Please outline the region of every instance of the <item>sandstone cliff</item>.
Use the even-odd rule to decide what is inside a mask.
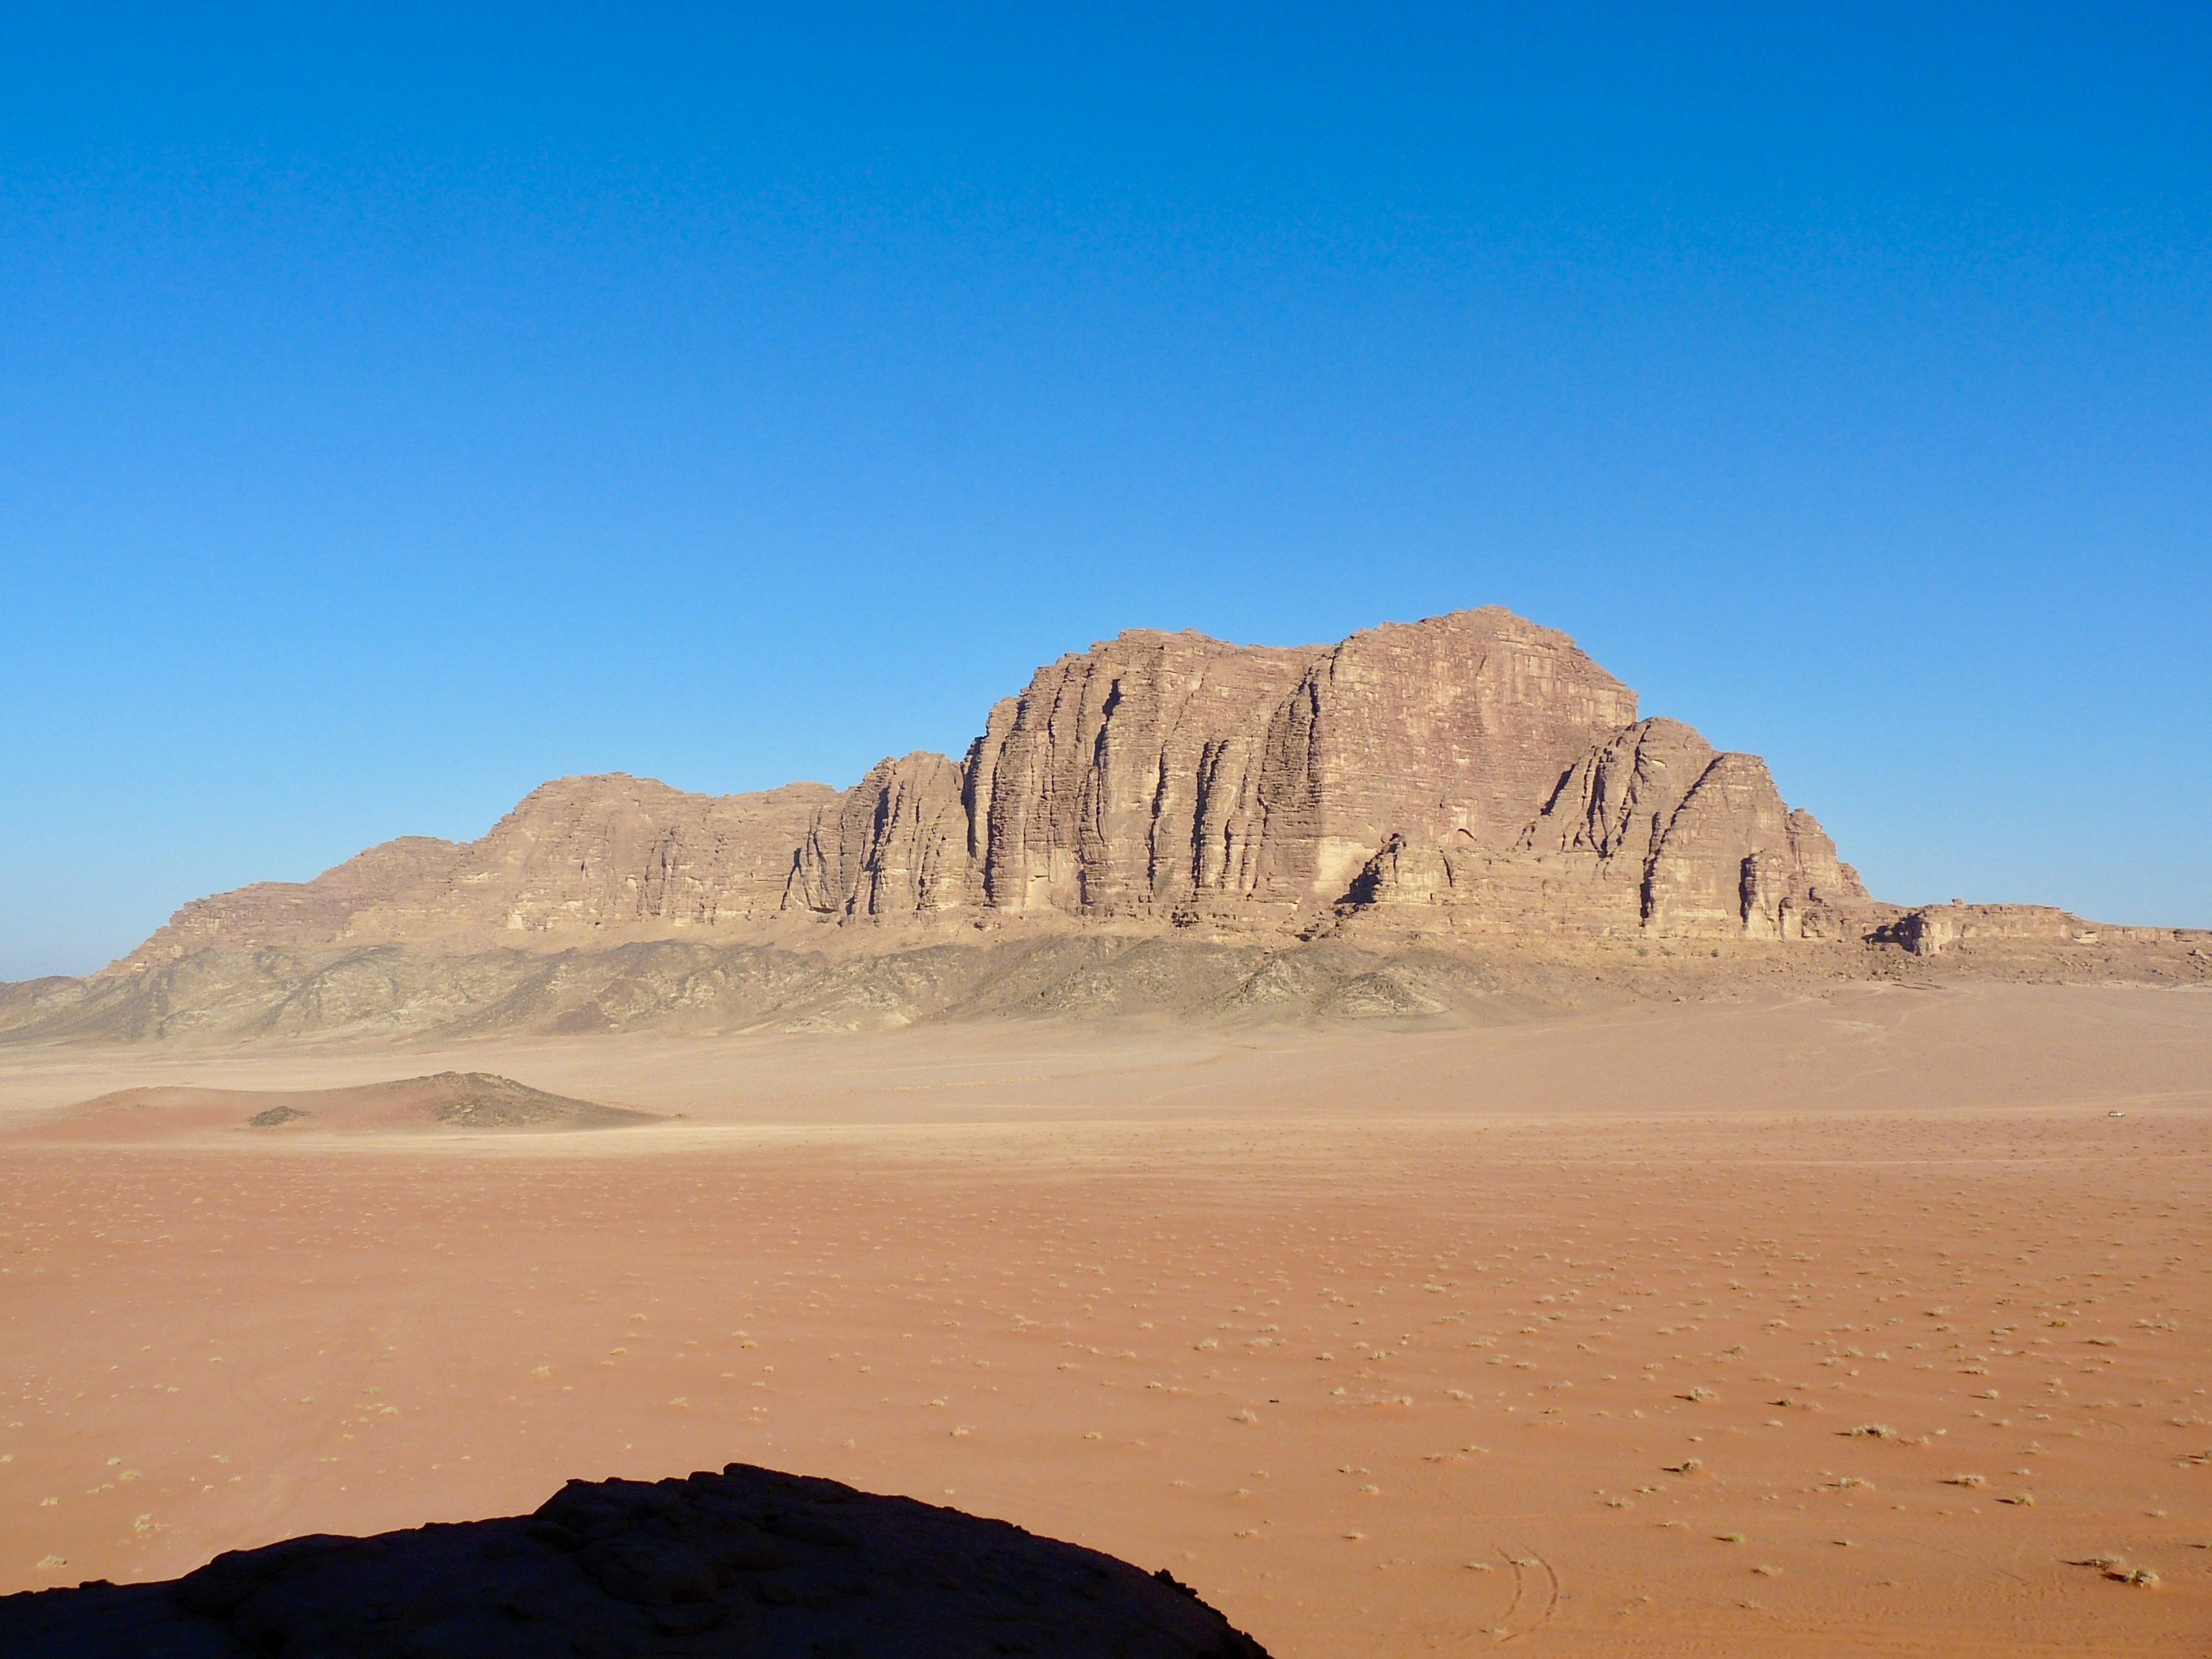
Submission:
[[[1808,814],[1790,814],[1755,757],[1720,755],[1678,722],[1636,720],[1636,697],[1563,636],[1493,608],[1366,631],[1332,648],[1238,648],[1195,635],[1132,631],[1040,671],[1023,694],[998,706],[961,765],[925,755],[885,763],[838,801],[823,805],[797,857],[789,902],[821,915],[888,920],[964,908],[1004,915],[1285,924],[1344,903],[1434,906],[1472,925],[1611,927],[1780,938],[1843,930],[1868,896]]]
[[[189,903],[118,966],[133,968],[210,947],[397,942],[442,945],[561,939],[658,937],[692,928],[725,929],[773,917],[781,906],[795,847],[819,805],[836,797],[826,786],[801,783],[758,793],[726,797],[688,794],[653,781],[616,775],[557,780],[536,789],[479,841],[464,844],[409,836],[376,847],[304,884],[264,883]]]
[[[1638,717],[1635,696],[1560,635],[1494,607],[1365,630],[1333,647],[1240,647],[1195,634],[1132,630],[1039,670],[1024,691],[994,707],[963,759],[920,752],[883,762],[842,793],[811,783],[732,798],[694,795],[625,775],[564,779],[537,789],[480,841],[465,844],[410,837],[374,848],[306,884],[263,884],[189,904],[117,969],[132,971],[206,949],[397,944],[455,951],[510,944],[546,949],[690,936],[786,938],[816,923],[1200,925],[1237,932],[1304,932],[1365,911],[1428,929],[1788,939],[1861,938],[1886,920],[1810,815],[1787,809],[1756,757],[1717,752],[1687,726]]]

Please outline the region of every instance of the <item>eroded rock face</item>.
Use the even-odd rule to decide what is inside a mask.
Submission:
[[[1247,899],[1261,883],[1270,813],[1270,731],[1280,705],[1319,651],[1232,647],[1197,635],[1132,631],[1039,671],[1022,696],[998,706],[969,757],[971,850],[978,861],[981,899],[997,910],[1102,916],[1146,915],[1199,895]]]
[[[969,853],[962,769],[943,756],[918,751],[898,760],[882,761],[854,788],[817,807],[799,845],[782,906],[836,917],[885,917],[945,910],[974,902],[976,896],[974,862]]]
[[[356,915],[400,896],[430,890],[448,879],[465,851],[460,844],[430,837],[405,836],[371,848],[306,883],[263,883],[188,902],[119,966],[171,960],[210,947],[324,942],[343,935]]]
[[[1195,634],[1132,630],[1039,670],[1024,692],[997,705],[962,760],[921,752],[882,762],[849,791],[804,783],[748,796],[695,796],[625,775],[564,779],[538,789],[480,841],[463,845],[416,838],[386,843],[307,884],[264,884],[190,904],[118,968],[135,970],[207,948],[399,943],[447,950],[610,945],[702,932],[730,938],[819,921],[907,923],[957,916],[1305,930],[1333,911],[1377,908],[1438,926],[1528,931],[1644,931],[1671,936],[1861,937],[1871,925],[1866,893],[1811,817],[1787,810],[1756,757],[1720,753],[1679,721],[1638,719],[1635,696],[1560,635],[1494,607],[1365,630],[1334,647],[1237,647]]]
[[[1874,907],[1853,871],[1838,860],[1832,843],[1809,814],[1785,808],[1762,761],[1747,754],[1717,753],[1694,730],[1671,720],[1647,720],[1603,738],[1569,768],[1541,810],[1515,840],[1512,857],[1498,859],[1464,836],[1429,846],[1396,836],[1363,869],[1353,892],[1363,903],[1464,907],[1500,924],[1528,928],[1557,926],[1644,932],[1668,937],[1838,938],[1871,924]]]
[[[482,839],[465,845],[414,836],[381,844],[304,884],[265,883],[191,902],[118,967],[138,967],[213,946],[293,946],[346,942],[451,944],[631,938],[737,926],[772,917],[782,908],[795,849],[818,807],[836,797],[825,785],[799,783],[753,794],[719,797],[686,793],[653,781],[615,775],[556,780],[533,791]]]
[[[0,1597],[0,1650],[13,1659],[568,1659],[568,1656],[719,1655],[735,1659],[908,1659],[908,1656],[1022,1653],[1060,1659],[1266,1659],[1261,1647],[1163,1571],[1151,1576],[1113,1558],[950,1510],[734,1463],[723,1471],[659,1481],[572,1482],[532,1515],[359,1538],[311,1536],[222,1556],[173,1583],[88,1586]]]
[[[1898,917],[1882,929],[1883,938],[1920,957],[1938,957],[1962,943],[2026,940],[2046,944],[2095,944],[2105,939],[2158,934],[2165,930],[2098,927],[2053,907],[2022,905],[1968,905],[1955,902],[1917,908]]]
[[[1097,920],[1287,919],[1345,900],[1380,847],[1394,840],[1433,850],[1443,841],[1503,856],[1577,758],[1635,719],[1635,697],[1561,635],[1493,608],[1366,631],[1334,647],[1238,647],[1195,635],[1133,630],[1039,671],[1024,693],[999,705],[962,763],[921,754],[880,764],[854,789],[818,810],[799,854],[786,903],[817,915],[887,920],[958,908]]]
[[[1267,795],[1273,841],[1269,875],[1287,895],[1332,900],[1345,891],[1366,860],[1393,834],[1438,845],[1455,838],[1492,851],[1508,848],[1571,765],[1591,746],[1636,720],[1636,696],[1562,635],[1494,608],[1357,634],[1310,667],[1271,727]]]
[[[1717,752],[1692,728],[1672,720],[1651,719],[1632,725],[1596,744],[1577,760],[1517,844],[1525,850],[1559,853],[1585,852],[1641,877],[1687,794],[1714,762]]]

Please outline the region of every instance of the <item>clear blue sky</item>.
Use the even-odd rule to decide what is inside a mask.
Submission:
[[[1133,624],[1289,643],[1492,601],[1567,631],[1662,712],[1764,756],[1885,897],[2053,901],[2106,920],[2212,924],[2212,20],[2203,4],[1217,7],[99,6],[0,13],[0,979],[88,969],[128,948],[185,899],[261,878],[300,878],[397,833],[473,837],[546,776],[620,769],[707,792],[854,778],[882,754],[961,747],[1036,664]]]

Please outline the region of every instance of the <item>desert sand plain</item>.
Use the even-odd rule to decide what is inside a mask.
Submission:
[[[1855,986],[1436,1032],[982,1024],[872,1035],[502,1039],[441,1050],[307,1044],[213,1050],[46,1046],[0,1052],[0,1589],[174,1576],[221,1550],[316,1530],[359,1533],[532,1508],[569,1475],[653,1477],[745,1459],[947,1503],[1171,1570],[1285,1659],[1514,1650],[1566,1654],[2204,1655],[2212,1643],[2212,995],[2196,989]],[[313,1090],[449,1069],[481,1071],[670,1121],[590,1133],[342,1130],[152,1108],[84,1119],[69,1104],[133,1085]]]

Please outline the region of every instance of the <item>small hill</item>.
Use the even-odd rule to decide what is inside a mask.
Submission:
[[[231,1090],[175,1085],[126,1089],[64,1108],[26,1131],[39,1139],[106,1141],[155,1139],[224,1130],[272,1136],[331,1133],[431,1133],[444,1131],[544,1132],[622,1128],[663,1121],[657,1115],[555,1095],[494,1073],[444,1072],[438,1074],[331,1090],[276,1091]]]

